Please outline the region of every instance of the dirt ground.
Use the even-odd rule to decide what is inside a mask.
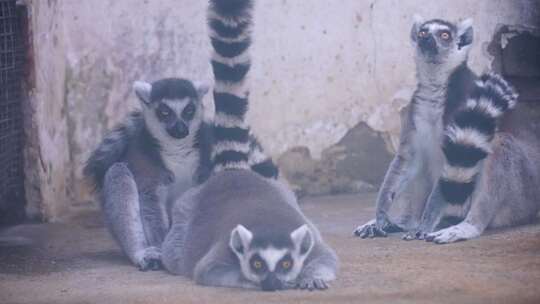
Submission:
[[[292,291],[269,293],[219,288],[198,287],[185,278],[173,276],[163,271],[141,272],[129,264],[107,234],[98,215],[91,214],[78,218],[75,224],[37,224],[14,227],[2,233],[11,237],[18,245],[0,244],[0,303],[223,303],[456,303],[540,303],[540,223],[506,230],[490,232],[479,239],[450,245],[436,245],[422,241],[404,242],[397,235],[382,239],[362,240],[352,237],[351,232],[355,226],[368,220],[373,214],[374,193],[355,196],[336,196],[304,199],[301,206],[320,228],[324,236],[337,252],[341,260],[341,270],[331,289],[322,292]]]

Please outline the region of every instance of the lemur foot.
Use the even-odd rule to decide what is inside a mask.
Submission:
[[[301,279],[296,285],[296,288],[299,289],[312,291],[315,290],[325,290],[329,288],[329,283],[322,279],[312,278],[303,278],[305,279]]]
[[[157,270],[161,269],[161,250],[156,247],[148,247],[141,251],[136,254],[137,260],[136,264],[140,271]]]
[[[427,234],[426,241],[431,242],[438,244],[444,244],[467,240],[478,236],[482,233],[474,226],[468,223],[462,222],[462,223],[431,233]]]
[[[386,237],[388,233],[397,232],[402,231],[402,229],[396,225],[391,223],[387,220],[382,220],[383,224],[378,224],[376,220],[374,219],[363,225],[359,226],[353,231],[353,235],[365,239],[365,238]]]
[[[374,222],[372,224],[371,221],[367,223],[358,227],[354,230],[354,235],[363,239],[367,238],[382,237],[387,237],[387,233]]]

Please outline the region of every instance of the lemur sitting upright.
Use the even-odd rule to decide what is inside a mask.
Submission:
[[[170,226],[170,211],[172,202],[190,188],[205,181],[213,170],[210,153],[213,145],[213,125],[203,121],[202,98],[209,88],[184,79],[162,79],[151,84],[144,82],[135,82],[134,89],[142,105],[142,110],[132,113],[124,123],[109,133],[88,160],[84,171],[94,182],[101,195],[102,207],[106,221],[114,237],[130,260],[142,270],[160,268],[160,247]],[[273,179],[277,177],[278,169],[269,158],[264,155],[262,148],[253,135],[249,133],[248,138],[249,145],[246,151],[252,169],[263,176]]]
[[[302,213],[297,203],[294,193],[279,181],[264,178],[250,170],[248,153],[249,149],[249,128],[244,120],[248,104],[248,92],[246,83],[246,75],[250,68],[249,47],[251,43],[251,32],[253,4],[252,0],[211,0],[208,17],[214,52],[212,62],[216,83],[214,90],[216,110],[215,127],[215,143],[212,154],[216,173],[201,185],[188,191],[174,205],[171,230],[167,235],[162,248],[164,267],[172,273],[192,277],[198,284],[212,286],[255,288],[271,291],[288,288],[317,289],[326,289],[328,282],[334,279],[337,268],[337,258],[334,252],[325,244],[316,228]]]
[[[524,130],[517,132],[504,128],[501,122],[517,103],[517,93],[500,77],[492,73],[478,77],[467,67],[467,58],[473,39],[472,21],[468,20],[455,24],[440,20],[421,21],[417,19],[412,29],[411,38],[416,47],[416,61],[418,85],[408,110],[402,118],[402,129],[399,149],[387,172],[377,199],[376,218],[357,228],[354,233],[362,238],[384,236],[389,232],[406,231],[404,239],[424,239],[438,243],[448,243],[477,237],[487,228],[516,225],[528,222],[536,218],[540,207],[540,143],[537,137]],[[458,220],[456,224],[441,230],[440,224],[450,217]]]

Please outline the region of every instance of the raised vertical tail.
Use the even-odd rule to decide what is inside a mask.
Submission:
[[[457,112],[453,121],[446,129],[442,148],[446,158],[446,162],[439,183],[442,195],[450,204],[463,204],[473,193],[477,176],[481,169],[481,163],[492,151],[492,141],[497,130],[500,119],[505,113],[515,107],[518,95],[506,81],[494,73],[481,75],[473,92],[465,107]]]
[[[214,130],[214,144],[212,156],[215,172],[225,169],[248,169],[249,137],[249,128],[245,121],[245,117],[248,107],[248,88],[246,82],[246,76],[251,66],[249,52],[251,41],[252,17],[253,4],[252,0],[211,0],[209,9],[208,18],[211,42],[213,49],[211,62],[215,80],[214,93],[215,111]]]
[[[214,142],[212,155],[213,165],[216,172],[226,169],[252,169],[263,176],[273,178],[277,177],[278,171],[271,159],[265,156],[260,145],[250,132],[249,127],[245,120],[249,102],[248,98],[249,92],[246,78],[251,66],[249,49],[252,41],[251,34],[252,28],[253,0],[211,0],[209,9],[208,18],[211,42],[213,49],[211,62],[215,80],[214,93],[215,111],[214,128]]]

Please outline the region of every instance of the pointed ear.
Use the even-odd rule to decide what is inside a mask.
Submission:
[[[465,46],[466,46],[470,45],[473,41],[473,20],[470,18],[467,19],[462,21],[457,25],[457,33],[459,38],[458,47],[460,49]]]
[[[151,101],[150,96],[152,88],[152,84],[142,81],[135,81],[133,85],[133,89],[138,98],[146,105],[150,104]]]
[[[419,15],[415,14],[413,17],[413,24],[410,35],[413,42],[417,42],[418,32],[421,26],[424,22],[424,19]]]
[[[197,92],[199,99],[203,98],[208,92],[210,90],[210,86],[208,83],[204,82],[194,82],[193,84]]]
[[[242,225],[238,225],[232,230],[229,244],[232,250],[239,256],[243,255],[251,242],[253,235],[249,230]]]
[[[312,233],[306,223],[292,232],[290,236],[297,249],[299,248],[300,255],[308,255],[312,248],[313,248],[314,242]]]

